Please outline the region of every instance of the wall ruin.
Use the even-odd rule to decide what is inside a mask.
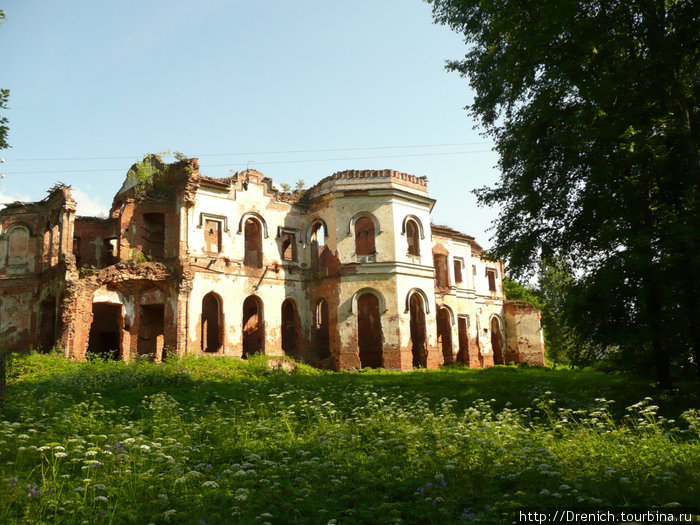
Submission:
[[[110,359],[162,361],[172,355],[205,354],[244,358],[257,353],[294,356],[320,367],[332,369],[379,367],[398,370],[456,364],[479,368],[497,363],[544,363],[539,313],[530,305],[506,301],[502,289],[503,265],[482,259],[480,246],[469,236],[429,221],[435,201],[428,196],[426,179],[389,170],[338,172],[305,191],[284,193],[273,187],[272,181],[253,169],[220,180],[200,174],[196,158],[167,164],[152,156],[149,161],[157,168],[155,177],[144,184],[131,169],[106,218],[76,217],[69,187],[56,186],[42,202],[13,204],[0,211],[0,346],[10,350],[61,346],[69,358],[84,359],[88,352]]]

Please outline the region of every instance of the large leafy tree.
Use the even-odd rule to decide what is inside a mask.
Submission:
[[[468,109],[494,140],[502,176],[495,186],[476,192],[482,205],[500,205],[502,211],[495,228],[496,255],[505,258],[516,275],[535,269],[537,259],[555,257],[572,267],[579,280],[575,303],[584,331],[606,343],[622,344],[651,351],[660,383],[669,387],[672,361],[684,362],[691,352],[700,374],[700,286],[700,165],[698,159],[700,60],[700,1],[687,0],[430,0],[435,20],[462,34],[468,47],[465,58],[448,62],[448,68],[468,77],[476,96]]]

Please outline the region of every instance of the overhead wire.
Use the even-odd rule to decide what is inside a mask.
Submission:
[[[396,158],[457,155],[480,153],[487,153],[493,150],[479,150],[448,152],[440,152],[405,154],[383,155],[356,157],[345,157],[314,159],[294,159],[284,160],[255,162],[256,166],[283,164],[308,163],[355,160],[367,160],[389,158]],[[124,168],[97,168],[95,169],[83,169],[49,170],[7,171],[6,175],[14,175],[68,173],[85,173],[108,172],[123,172]],[[203,169],[221,167],[243,167],[248,165],[248,163],[228,163],[224,164],[204,164],[199,167]]]
[[[259,155],[284,154],[295,153],[314,153],[327,152],[375,150],[390,149],[403,149],[416,148],[439,147],[447,147],[471,145],[486,145],[490,142],[467,142],[435,144],[427,144],[386,146],[344,148],[310,149],[292,150],[267,151],[249,152],[219,153],[204,153],[192,154],[191,157],[226,156]],[[138,158],[139,154],[129,156],[95,157],[66,157],[44,158],[24,158],[8,159],[14,162],[61,161],[113,160],[126,160]]]

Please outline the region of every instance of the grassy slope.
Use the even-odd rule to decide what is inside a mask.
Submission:
[[[335,373],[322,372],[303,366],[294,374],[267,371],[264,357],[246,361],[213,358],[189,359],[164,364],[77,363],[50,356],[33,355],[12,363],[8,403],[0,422],[0,523],[127,523],[265,523],[397,523],[442,523],[476,521],[499,523],[521,506],[692,504],[700,499],[700,417],[692,411],[675,423],[684,410],[700,406],[697,392],[661,395],[645,380],[596,372],[503,367],[485,370],[454,368],[439,371]],[[656,411],[647,400],[629,412],[624,409],[650,395],[661,408]]]

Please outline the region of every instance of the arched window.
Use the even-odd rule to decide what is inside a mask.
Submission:
[[[244,240],[245,244],[244,265],[255,268],[262,268],[263,264],[262,243],[262,230],[261,225],[255,218],[248,218],[245,223],[244,230]]]
[[[408,254],[416,256],[420,256],[419,230],[418,225],[412,220],[407,220],[406,223],[406,235],[408,246]]]
[[[323,224],[321,221],[317,221],[312,225],[311,230],[310,243],[315,243],[317,247],[321,247],[325,246],[325,229]]]
[[[364,216],[357,219],[354,226],[355,232],[356,255],[369,255],[376,252],[375,245],[375,229],[374,222],[368,216]]]
[[[322,220],[316,220],[311,226],[309,239],[310,253],[310,259],[311,269],[315,272],[322,270],[320,267],[321,255],[325,248],[325,239],[327,231]]]
[[[13,273],[23,273],[27,271],[27,261],[30,232],[24,225],[19,225],[11,228],[8,232],[8,252],[7,265],[12,268]]]

